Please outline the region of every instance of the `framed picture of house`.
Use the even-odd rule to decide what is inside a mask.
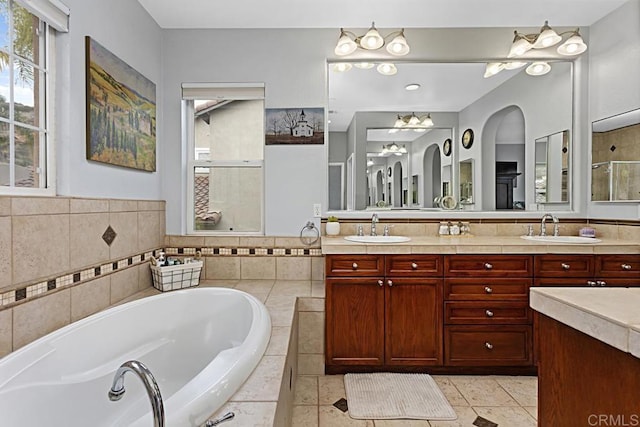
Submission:
[[[87,35],[85,39],[86,59],[86,156],[88,160],[151,172],[156,170],[156,85]]]
[[[324,144],[324,108],[279,108],[277,109],[266,109],[266,133],[265,137],[266,145],[287,144],[305,145],[308,144]]]

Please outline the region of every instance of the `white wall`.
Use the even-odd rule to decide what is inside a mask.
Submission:
[[[589,98],[590,122],[635,109],[640,108],[640,2],[632,0],[596,23],[590,28],[589,57]],[[595,218],[626,219],[638,219],[640,215],[639,203],[601,203],[588,203],[588,216]],[[585,185],[585,192],[590,195],[590,185]],[[587,164],[591,163],[590,151],[587,155]],[[590,183],[591,171],[589,167],[587,183]]]
[[[90,36],[107,49],[156,84],[157,124],[163,121],[162,107],[163,102],[162,89],[161,45],[162,31],[137,1],[123,0],[96,1],[76,0],[63,0],[71,11],[69,27],[71,32],[60,34],[56,39],[56,115],[55,119],[57,194],[68,196],[154,199],[162,198],[161,184],[162,180],[164,138],[161,125],[157,126],[156,172],[152,173],[112,166],[86,160],[85,109],[85,35]]]

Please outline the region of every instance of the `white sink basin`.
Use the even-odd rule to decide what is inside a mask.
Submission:
[[[364,243],[398,243],[407,242],[411,240],[411,238],[404,236],[372,236],[368,235],[362,236],[353,235],[344,237],[345,240],[353,242]]]
[[[572,244],[593,244],[601,242],[601,240],[596,238],[585,237],[577,236],[519,236],[523,239],[539,242],[549,243]]]

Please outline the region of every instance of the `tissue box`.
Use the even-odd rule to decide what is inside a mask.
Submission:
[[[170,266],[164,266],[162,267],[150,264],[154,288],[163,292],[173,290],[182,289],[199,285],[199,280],[203,263],[200,259],[188,263]]]

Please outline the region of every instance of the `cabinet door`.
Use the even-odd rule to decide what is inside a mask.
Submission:
[[[385,353],[385,360],[387,365],[440,365],[442,361],[442,279],[386,278],[385,283],[386,314]]]
[[[382,277],[373,278],[331,278],[326,280],[326,365],[382,365],[384,360],[384,292]]]

